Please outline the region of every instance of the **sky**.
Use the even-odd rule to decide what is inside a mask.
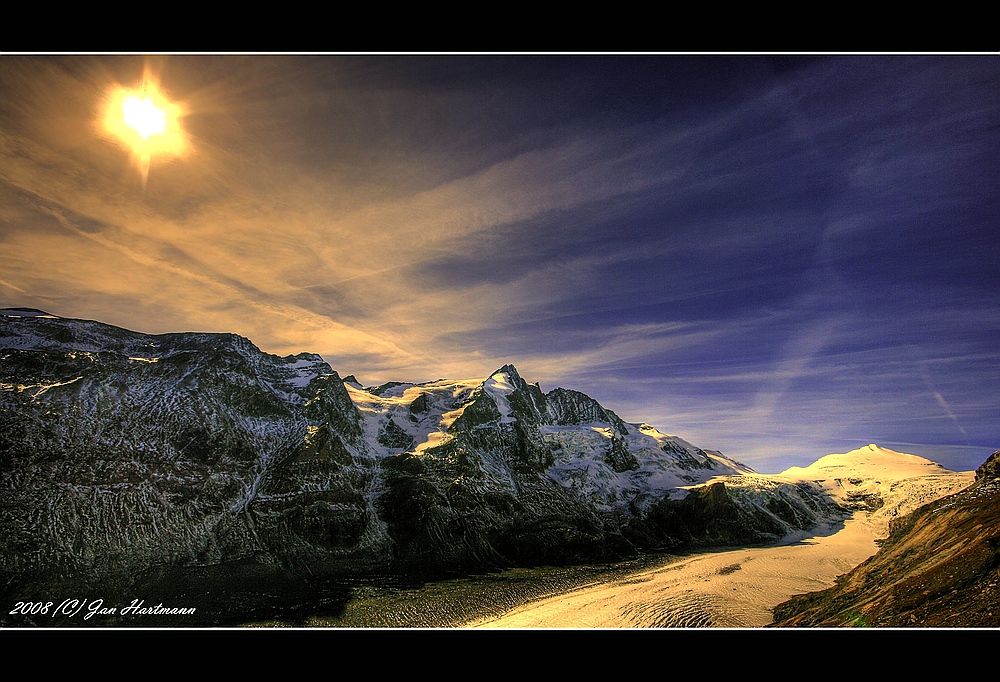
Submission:
[[[585,392],[629,422],[645,422],[770,474],[871,443],[927,457],[959,471],[975,468],[1000,446],[1000,55],[550,55],[2,55],[0,59],[0,306],[26,306],[151,333],[194,331],[239,333],[270,354],[320,353],[342,376],[353,374],[364,384],[484,377],[508,362],[545,391],[560,386]],[[147,160],[103,123],[116,94],[145,83],[177,117],[168,142],[149,147]]]

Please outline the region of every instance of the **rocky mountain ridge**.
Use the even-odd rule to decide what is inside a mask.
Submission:
[[[419,580],[515,566],[618,560],[644,551],[758,543],[835,524],[852,511],[812,480],[762,478],[744,465],[643,424],[630,424],[583,393],[557,387],[545,394],[508,364],[482,379],[363,386],[352,376],[345,380],[316,354],[274,357],[237,335],[189,333],[146,335],[91,321],[60,318],[28,309],[6,309],[0,319],[0,589],[9,596],[101,585],[127,594],[181,584],[276,585],[396,577]]]

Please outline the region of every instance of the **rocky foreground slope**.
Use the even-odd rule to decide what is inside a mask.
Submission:
[[[839,579],[833,588],[796,597],[774,608],[774,625],[781,627],[802,626],[843,627],[997,627],[1000,623],[1000,452],[996,452],[976,471],[974,484],[957,493],[931,502],[891,523],[889,535],[876,555]]]
[[[363,386],[350,376],[344,379],[315,353],[277,358],[235,334],[142,334],[91,321],[59,318],[31,309],[6,309],[0,316],[0,592],[10,600],[99,588],[125,598],[136,593],[184,594],[195,600],[241,588],[251,602],[266,593],[278,604],[292,587],[312,599],[323,581],[425,579],[514,566],[616,560],[649,550],[760,543],[837,522],[873,498],[839,499],[810,477],[762,478],[740,463],[643,424],[627,423],[585,394],[560,388],[544,393],[509,364],[481,379]]]

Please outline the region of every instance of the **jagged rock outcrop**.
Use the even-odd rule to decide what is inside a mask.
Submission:
[[[976,470],[975,477],[976,482],[1000,478],[1000,451],[994,453]]]
[[[774,626],[873,627],[997,627],[1000,623],[1000,453],[995,452],[976,472],[975,482],[964,490],[925,505],[891,523],[889,536],[874,556],[837,580],[837,584],[830,589],[795,597],[774,609]]]

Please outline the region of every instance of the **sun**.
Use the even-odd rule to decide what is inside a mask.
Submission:
[[[153,134],[162,134],[166,128],[166,118],[164,112],[155,106],[149,98],[139,100],[138,96],[127,96],[123,103],[124,120],[126,124],[136,130],[145,141]]]
[[[141,175],[143,188],[147,184],[150,162],[153,157],[164,158],[185,156],[189,151],[190,145],[187,133],[183,129],[182,120],[187,112],[182,104],[170,101],[160,89],[158,79],[147,69],[138,88],[129,89],[116,85],[110,88],[105,97],[101,129],[129,152]]]

